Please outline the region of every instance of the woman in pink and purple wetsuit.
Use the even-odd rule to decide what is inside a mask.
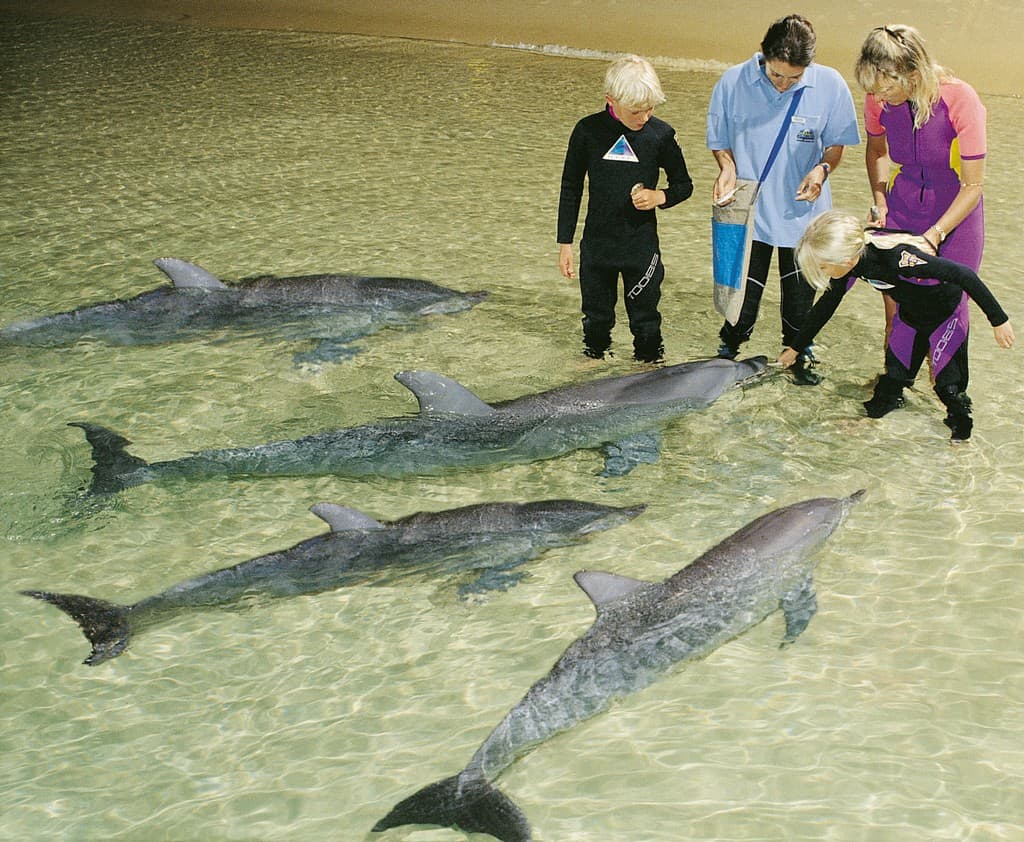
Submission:
[[[872,220],[877,226],[921,235],[937,254],[979,271],[984,246],[984,215],[982,189],[986,150],[986,111],[974,89],[931,60],[919,31],[910,26],[895,24],[874,28],[863,43],[854,74],[866,94],[864,113],[867,138],[866,167],[873,194]],[[914,332],[901,321],[892,298],[885,296],[887,346],[908,361]],[[950,323],[941,327],[943,337],[952,328],[956,335],[952,344],[967,346],[968,310],[966,294]],[[964,381],[958,391],[967,389]]]

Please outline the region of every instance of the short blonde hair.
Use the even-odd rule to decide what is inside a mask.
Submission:
[[[819,215],[808,224],[795,248],[795,257],[801,273],[807,282],[819,291],[826,289],[831,279],[823,265],[845,265],[859,259],[866,245],[866,229],[862,221],[852,213],[840,210],[830,210]]]
[[[908,98],[914,107],[914,128],[919,128],[927,122],[940,98],[940,83],[953,78],[949,70],[933,62],[920,32],[912,26],[901,24],[890,24],[873,29],[864,40],[855,68],[855,76],[859,85],[868,93],[874,93],[883,81],[896,81],[906,86],[909,93]]]
[[[627,106],[652,108],[663,103],[666,99],[661,87],[660,81],[652,65],[645,59],[636,55],[627,55],[613,62],[606,71],[604,89],[606,95]]]

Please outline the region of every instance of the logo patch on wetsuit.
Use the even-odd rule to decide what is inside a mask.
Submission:
[[[900,255],[900,259],[898,264],[900,268],[907,268],[925,264],[926,260],[918,257],[907,251],[902,251]]]
[[[639,162],[639,159],[623,134],[619,138],[615,143],[602,158],[606,160],[633,162]]]

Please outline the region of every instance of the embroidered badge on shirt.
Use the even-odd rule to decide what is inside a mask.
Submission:
[[[902,251],[900,257],[899,263],[898,264],[900,268],[907,268],[925,264],[926,261],[907,251]]]
[[[615,143],[602,158],[608,160],[634,162],[639,162],[639,159],[623,134],[619,138]]]

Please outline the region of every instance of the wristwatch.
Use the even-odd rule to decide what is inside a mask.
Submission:
[[[832,169],[831,165],[824,161],[820,161],[817,165],[822,167],[824,171],[826,179],[828,177]]]

